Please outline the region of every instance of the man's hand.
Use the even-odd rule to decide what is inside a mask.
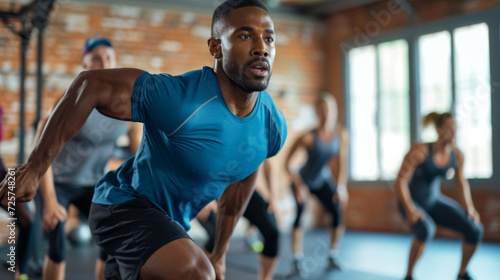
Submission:
[[[38,173],[37,175],[32,169],[31,170],[27,164],[23,164],[14,169],[9,169],[7,175],[4,179],[0,184],[0,199],[2,207],[6,210],[9,206],[9,197],[14,196],[17,203],[26,202],[31,201],[35,195],[38,187],[39,181]]]
[[[219,258],[212,256],[210,258],[210,262],[211,262],[215,271],[216,276],[216,280],[225,280],[226,267],[225,260],[225,256]]]
[[[65,221],[67,218],[67,212],[65,208],[60,204],[57,202],[53,202],[55,203],[47,203],[44,210],[43,215],[43,227],[45,231],[50,231],[54,230],[58,223],[61,222]]]

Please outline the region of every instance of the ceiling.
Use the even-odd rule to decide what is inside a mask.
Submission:
[[[283,11],[281,12],[302,14],[316,16],[323,16],[349,9],[358,6],[380,1],[381,0],[260,0],[268,6],[272,10]],[[143,0],[139,1],[133,0],[72,0],[79,2],[93,2],[117,4],[128,4],[153,6],[176,5],[199,8],[208,8],[213,9],[214,5],[221,3],[224,0]],[[0,2],[8,2],[22,4],[28,3],[34,0],[0,0]]]
[[[292,7],[304,13],[314,15],[326,15],[338,12],[349,9],[354,7],[371,3],[378,1],[376,0],[262,0],[263,2],[267,2],[267,5],[273,7]]]

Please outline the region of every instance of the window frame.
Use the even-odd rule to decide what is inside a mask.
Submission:
[[[451,56],[451,71],[452,109],[455,109],[456,88],[455,83],[455,51],[453,30],[460,27],[482,23],[487,23],[489,35],[489,55],[491,98],[492,153],[493,175],[488,179],[468,179],[472,187],[489,189],[498,187],[500,179],[500,147],[493,143],[500,143],[500,110],[495,110],[495,105],[500,105],[500,82],[495,82],[495,77],[500,77],[500,16],[500,5],[486,11],[478,12],[473,14],[459,15],[433,22],[404,27],[397,30],[383,33],[376,37],[372,37],[365,44],[357,44],[354,40],[343,42],[342,50],[343,82],[343,96],[345,103],[344,117],[348,130],[351,126],[350,109],[349,86],[349,62],[348,53],[352,49],[369,45],[373,45],[377,48],[382,43],[401,39],[406,40],[408,47],[409,102],[410,114],[410,138],[412,143],[418,141],[421,128],[419,114],[420,110],[419,85],[419,63],[418,42],[419,36],[442,31],[450,32]],[[393,185],[394,180],[375,180],[371,181],[353,180],[349,168],[349,183],[366,186],[387,184]],[[443,180],[443,186],[454,186],[454,180]],[[377,95],[381,91],[377,85]],[[351,153],[347,159],[351,162]],[[378,53],[376,59],[378,60]]]

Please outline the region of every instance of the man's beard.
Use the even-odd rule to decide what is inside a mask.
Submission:
[[[240,87],[247,92],[264,91],[268,86],[270,80],[271,74],[271,68],[268,69],[268,74],[267,78],[252,80],[248,79],[245,75],[245,70],[253,63],[257,61],[263,61],[267,62],[270,68],[269,60],[265,59],[255,59],[245,63],[241,68],[234,62],[228,62],[225,73],[233,83],[237,84]]]

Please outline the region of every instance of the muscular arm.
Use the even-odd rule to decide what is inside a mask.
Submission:
[[[28,159],[27,163],[18,167],[16,171],[16,200],[20,202],[30,201],[36,192],[39,180],[43,176],[66,142],[73,138],[82,127],[94,108],[98,109],[101,113],[110,117],[123,120],[131,120],[132,116],[131,109],[131,100],[134,83],[137,78],[143,71],[136,69],[109,69],[107,70],[95,70],[83,72],[77,77],[58,104],[50,117],[46,126],[41,135],[40,139]],[[3,181],[0,193],[4,206],[7,202],[6,191],[7,182]]]
[[[40,186],[40,191],[44,200],[45,205],[55,202],[57,202],[54,185],[52,168],[49,166],[46,172],[42,177],[40,181],[39,188]],[[34,142],[34,146],[39,141],[42,133],[48,121],[48,117],[43,117],[38,124],[37,131]]]
[[[229,240],[236,224],[238,220],[244,212],[252,194],[255,188],[258,171],[258,169],[243,180],[232,184],[227,188],[218,200],[218,214],[216,227],[215,246],[211,257],[211,261],[216,271],[217,279],[223,279],[224,271],[225,257],[229,244]]]

